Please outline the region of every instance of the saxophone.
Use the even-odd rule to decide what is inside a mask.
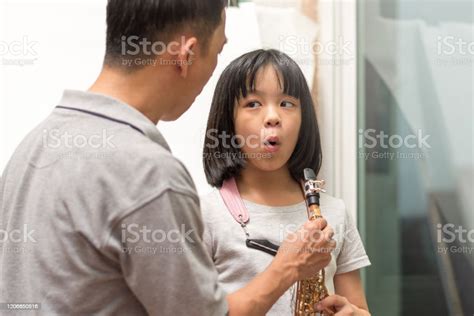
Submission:
[[[297,282],[297,286],[296,293],[294,311],[294,316],[314,316],[320,313],[314,308],[315,304],[328,296],[328,291],[325,285],[325,273],[323,269],[314,276],[308,279],[302,280]],[[320,192],[326,192],[321,188],[324,184],[324,180],[316,181],[316,176],[313,170],[307,167],[304,171],[304,191],[308,215],[309,220],[314,220],[322,217],[320,209]]]

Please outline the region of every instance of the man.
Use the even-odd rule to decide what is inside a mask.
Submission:
[[[217,281],[217,274],[202,242],[203,227],[196,190],[187,169],[170,153],[168,145],[156,127],[157,122],[175,120],[187,110],[212,74],[225,43],[225,5],[223,0],[109,0],[107,8],[107,44],[103,70],[88,92],[65,91],[62,100],[49,117],[28,135],[14,153],[0,181],[0,229],[6,232],[0,257],[0,303],[39,303],[39,312],[48,315],[122,314],[127,315],[263,315],[279,297],[296,281],[314,274],[329,262],[330,256],[324,248],[334,249],[334,243],[319,239],[306,238],[301,234],[285,241],[275,259],[265,272],[236,293],[223,293]],[[300,230],[310,236],[323,232],[328,239],[333,233],[323,220],[307,224]],[[18,240],[17,229],[25,229],[25,238]],[[319,249],[320,253],[300,251],[307,248]]]

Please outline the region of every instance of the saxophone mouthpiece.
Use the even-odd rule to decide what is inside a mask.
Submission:
[[[314,170],[310,168],[305,168],[304,171],[304,179],[305,181],[312,180],[316,180],[316,176]]]
[[[326,191],[321,187],[325,184],[324,180],[316,180],[316,175],[313,169],[309,168],[305,168],[303,171],[304,175],[304,186],[305,196],[307,201],[307,205],[311,205],[315,204],[319,205],[320,193]]]

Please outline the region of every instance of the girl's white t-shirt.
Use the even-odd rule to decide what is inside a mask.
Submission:
[[[207,249],[213,260],[219,275],[219,282],[227,293],[235,292],[246,285],[258,274],[264,271],[275,257],[262,251],[246,247],[246,236],[241,226],[237,223],[228,210],[218,190],[216,188],[210,193],[201,197],[201,203],[202,215],[205,226],[203,239]],[[321,193],[321,213],[335,232],[334,238],[338,244],[333,252],[331,262],[325,269],[326,285],[330,295],[335,293],[333,280],[334,275],[359,269],[371,265],[354,222],[346,210],[344,202],[327,194]],[[308,220],[305,202],[287,206],[275,207],[257,204],[244,200],[250,216],[247,228],[251,239],[266,239],[277,245],[281,244],[289,232],[294,232]],[[294,285],[278,300],[267,314],[278,316],[293,315],[292,306],[292,300],[295,290]]]

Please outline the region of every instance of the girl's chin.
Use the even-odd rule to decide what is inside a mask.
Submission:
[[[251,163],[253,167],[259,170],[264,171],[270,172],[279,170],[285,166],[287,162],[287,161],[280,159],[276,157],[272,157],[270,158],[253,159],[248,162]]]

